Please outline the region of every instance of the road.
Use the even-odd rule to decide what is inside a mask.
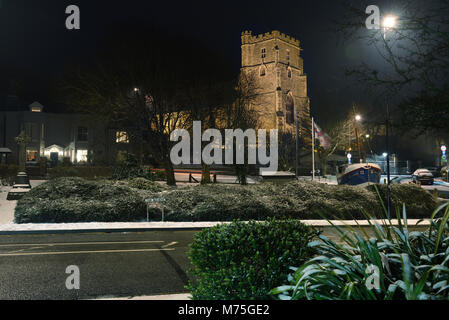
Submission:
[[[183,288],[189,279],[185,271],[191,266],[186,253],[196,231],[154,231],[138,233],[106,233],[15,235],[0,236],[0,299],[89,299],[103,297],[114,297],[167,294],[188,292]],[[71,265],[78,266],[80,271],[80,290],[70,290],[66,289],[66,280],[70,275],[66,273],[66,268]]]

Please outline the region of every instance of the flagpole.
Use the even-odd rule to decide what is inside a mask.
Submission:
[[[315,157],[314,153],[315,143],[315,135],[314,130],[315,132],[314,125],[314,119],[312,116],[312,180],[314,180],[315,176]]]

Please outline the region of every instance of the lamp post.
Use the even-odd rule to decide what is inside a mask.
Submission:
[[[386,99],[386,106],[387,110],[386,119],[386,146],[387,178],[387,204],[388,220],[391,216],[391,201],[390,178],[390,164],[389,159],[390,155],[389,146],[389,109],[388,102]],[[397,23],[397,17],[392,15],[388,15],[383,19],[382,24],[383,38],[386,42],[386,32],[390,29],[394,28]]]
[[[355,130],[356,140],[358,150],[359,162],[361,163],[362,161],[360,147],[359,140],[358,129],[356,123],[354,126]],[[360,122],[362,119],[361,115],[357,114],[355,117],[355,121],[358,122]]]

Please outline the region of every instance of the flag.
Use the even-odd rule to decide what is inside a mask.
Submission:
[[[314,134],[315,139],[319,139],[320,143],[321,146],[326,149],[327,148],[330,146],[330,139],[328,135],[322,131],[320,127],[314,122],[314,130],[315,136]]]

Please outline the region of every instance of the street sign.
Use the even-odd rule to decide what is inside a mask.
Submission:
[[[448,150],[447,149],[447,148],[444,144],[442,147],[441,145],[441,150],[443,153]]]

